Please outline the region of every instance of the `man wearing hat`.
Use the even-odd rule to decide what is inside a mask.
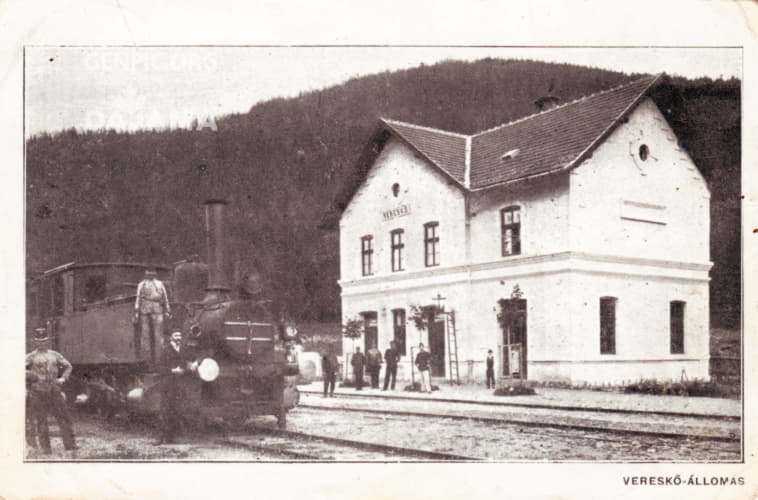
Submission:
[[[72,366],[68,360],[58,352],[48,349],[47,344],[49,340],[45,328],[40,328],[35,331],[35,340],[36,348],[26,356],[26,372],[27,378],[30,382],[31,408],[36,425],[40,446],[45,454],[49,454],[51,450],[47,417],[51,414],[56,418],[66,450],[74,450],[76,447],[70,418],[63,393],[61,391],[62,386],[71,374]]]
[[[177,430],[180,423],[181,408],[184,397],[184,385],[183,378],[190,371],[197,370],[197,363],[189,363],[187,354],[182,346],[182,331],[175,331],[170,334],[169,345],[161,352],[161,361],[159,369],[161,376],[160,427],[160,436],[157,445],[174,443]]]
[[[161,348],[163,343],[163,326],[164,314],[170,317],[170,306],[167,293],[164,284],[158,279],[155,269],[148,269],[145,273],[145,279],[139,282],[135,304],[135,316],[139,321],[141,332],[135,339],[135,351],[138,359],[146,359],[145,351],[149,345],[149,361],[155,366],[158,352]]]

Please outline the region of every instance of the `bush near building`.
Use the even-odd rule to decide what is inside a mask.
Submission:
[[[633,384],[629,385],[624,388],[624,393],[637,393],[657,395],[676,395],[696,397],[713,397],[738,399],[740,396],[740,385],[718,382],[708,382],[700,380],[695,380],[680,382],[661,382],[653,380],[641,380]]]

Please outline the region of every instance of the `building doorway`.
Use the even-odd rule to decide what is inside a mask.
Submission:
[[[526,320],[527,310],[527,300],[520,298],[512,298],[510,299],[501,299],[499,303],[501,308],[499,319],[503,332],[502,347],[502,377],[527,379],[527,324]]]
[[[446,375],[445,371],[445,327],[444,316],[440,314],[431,313],[428,325],[431,372],[431,376],[436,377],[443,377]]]
[[[377,315],[376,311],[361,312],[364,322],[364,345],[363,352],[366,353],[372,347],[378,346],[377,342],[378,340]]]

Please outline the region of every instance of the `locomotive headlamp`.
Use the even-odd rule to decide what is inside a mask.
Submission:
[[[296,326],[292,324],[287,324],[284,328],[283,336],[285,340],[292,340],[296,338],[299,332]]]
[[[220,368],[217,362],[211,358],[204,358],[200,363],[197,368],[197,373],[201,380],[206,382],[210,382],[215,381],[218,377],[220,373]]]

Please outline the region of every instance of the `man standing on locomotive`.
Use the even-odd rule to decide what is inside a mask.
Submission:
[[[157,357],[157,352],[161,350],[164,342],[163,331],[164,314],[170,318],[170,306],[165,286],[157,277],[155,269],[148,269],[145,273],[145,279],[139,282],[135,304],[135,316],[139,321],[141,330],[140,335],[135,337],[135,352],[138,359],[146,359],[145,351],[149,342],[149,361],[154,367]]]
[[[45,328],[35,329],[35,340],[36,348],[26,356],[26,374],[30,384],[31,397],[30,399],[33,418],[36,422],[36,428],[40,446],[45,454],[51,453],[47,416],[50,414],[54,415],[59,426],[65,450],[73,450],[77,448],[75,442],[71,422],[66,403],[61,387],[71,374],[72,366],[66,358],[58,352],[48,349],[47,344],[49,340]]]

